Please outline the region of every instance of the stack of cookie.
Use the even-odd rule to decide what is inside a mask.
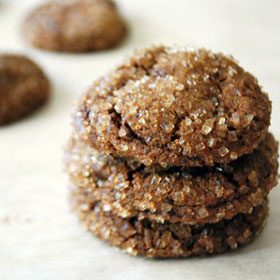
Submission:
[[[276,184],[278,167],[277,156],[278,144],[268,130],[270,122],[271,103],[252,75],[242,69],[232,58],[202,49],[174,48],[157,46],[135,52],[127,61],[94,83],[81,99],[73,118],[74,132],[67,148],[66,165],[72,183],[71,194],[72,200],[82,222],[98,237],[134,255],[143,255],[151,257],[178,257],[219,253],[236,248],[253,240],[261,230],[268,212],[267,195]]]

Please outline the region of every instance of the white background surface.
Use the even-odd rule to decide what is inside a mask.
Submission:
[[[31,117],[7,127],[0,127],[0,279],[117,279],[121,280],[148,279],[255,279],[280,279],[280,187],[271,192],[271,211],[267,226],[260,237],[251,245],[235,252],[208,258],[197,258],[181,260],[158,261],[130,257],[94,238],[81,227],[70,210],[67,199],[67,178],[62,169],[62,149],[70,133],[70,118],[71,104],[88,85],[94,79],[109,70],[134,48],[154,43],[202,46],[232,54],[238,59],[243,67],[253,73],[268,92],[273,103],[272,130],[279,141],[280,101],[279,88],[280,70],[280,1],[249,0],[214,0],[210,1],[200,0],[123,0],[118,2],[131,28],[131,34],[127,41],[117,50],[86,55],[70,55],[51,53],[35,50],[25,45],[20,36],[20,24],[27,10],[38,1],[28,0],[0,1],[0,51],[17,51],[26,53],[44,67],[53,83],[52,98],[48,105]]]

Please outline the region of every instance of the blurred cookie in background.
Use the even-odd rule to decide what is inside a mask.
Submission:
[[[68,52],[87,52],[112,48],[119,44],[123,39],[128,31],[125,23],[119,13],[116,4],[110,0],[76,0],[74,1],[52,1],[42,5],[32,11],[27,17],[23,25],[23,31],[25,39],[32,45],[37,48],[55,51]]]
[[[11,54],[0,54],[0,126],[17,120],[31,113],[44,104],[48,100],[50,89],[50,84],[48,79],[40,67],[30,59],[24,56]]]

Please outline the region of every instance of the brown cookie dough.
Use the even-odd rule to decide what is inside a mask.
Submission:
[[[212,165],[216,163],[227,163],[253,151],[264,137],[270,123],[271,105],[267,95],[261,89],[256,79],[250,74],[242,69],[232,58],[202,49],[180,49],[160,46],[149,48],[136,52],[123,64],[104,77],[95,82],[81,99],[74,115],[73,122],[79,135],[94,148],[128,158],[133,158],[147,165],[160,164],[165,167],[170,166],[197,166]]]
[[[126,26],[123,20],[120,16],[117,8],[113,1],[109,0],[75,0],[73,1],[52,1],[43,5],[32,11],[26,19],[24,23],[23,29],[26,40],[35,47],[49,50],[71,52],[86,52],[96,50],[102,50],[114,47],[122,41],[127,31]]]
[[[47,100],[49,96],[50,84],[44,72],[32,61],[26,57],[18,55],[2,54],[0,56],[0,125],[9,123],[19,119],[31,113],[44,104]]]
[[[177,167],[168,169],[147,167],[142,164],[107,155],[87,146],[78,139],[74,137],[69,144],[66,157],[66,168],[73,184],[72,191],[78,197],[90,204],[100,200],[104,208],[123,218],[128,218],[137,215],[142,218],[146,218],[160,222],[168,221],[173,223],[178,222],[193,224],[215,223],[223,219],[230,219],[239,213],[248,213],[265,199],[272,187],[276,185],[278,165],[277,157],[278,145],[271,134],[267,134],[265,138],[255,152],[244,156],[228,164],[187,169]]]
[[[252,241],[258,235],[262,228],[268,212],[267,199],[264,203],[253,209],[252,214],[240,214],[229,220],[225,220],[215,224],[190,225],[179,223],[171,223],[167,222],[161,223],[147,219],[140,219],[136,216],[129,219],[122,219],[108,211],[104,211],[104,207],[100,203],[90,204],[86,201],[81,200],[74,194],[73,198],[74,208],[78,214],[81,221],[86,227],[90,231],[99,238],[108,242],[112,245],[116,246],[132,255],[143,255],[149,257],[158,257],[162,258],[179,257],[198,256],[221,253],[244,245]]]

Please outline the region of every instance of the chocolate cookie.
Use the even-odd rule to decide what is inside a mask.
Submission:
[[[57,51],[74,52],[84,52],[107,49],[115,46],[120,43],[126,33],[126,26],[119,14],[116,5],[110,0],[76,0],[74,1],[53,1],[42,5],[30,13],[24,23],[24,35],[29,43],[38,48]]]
[[[73,195],[74,208],[79,215],[80,219],[87,229],[99,238],[108,241],[110,244],[118,247],[132,255],[143,255],[149,257],[159,257],[163,258],[176,257],[198,256],[221,253],[228,250],[235,249],[252,241],[258,235],[262,228],[268,212],[267,200],[253,210],[251,214],[240,214],[229,220],[225,220],[215,224],[191,225],[176,223],[150,221],[149,219],[140,219],[136,216],[131,218],[122,219],[108,211],[105,211],[103,206],[99,203],[89,204],[86,200],[82,200],[78,197]]]
[[[31,113],[44,104],[47,100],[49,96],[50,84],[44,72],[32,61],[26,57],[18,55],[2,54],[0,57],[0,125],[9,123],[19,119]]]
[[[240,158],[227,164],[210,167],[198,167],[190,169],[176,167],[167,169],[159,167],[147,167],[142,164],[98,152],[94,149],[87,146],[77,138],[73,138],[69,144],[66,159],[67,171],[73,184],[72,192],[83,201],[92,204],[100,200],[105,209],[110,210],[113,214],[123,218],[129,218],[136,216],[160,222],[168,221],[173,223],[178,222],[193,224],[215,223],[225,219],[230,219],[239,213],[248,213],[256,206],[263,202],[269,192],[276,184],[278,165],[277,157],[278,145],[271,134],[267,134],[265,138],[253,153]]]
[[[146,49],[134,53],[127,61],[107,75],[96,81],[81,99],[74,116],[74,124],[80,137],[96,149],[139,161],[146,165],[160,164],[164,167],[173,166],[183,166],[188,167],[210,165],[217,163],[227,163],[245,154],[251,153],[265,136],[270,122],[271,104],[266,93],[262,91],[256,79],[250,74],[242,69],[232,58],[202,49],[180,49],[159,46]]]

